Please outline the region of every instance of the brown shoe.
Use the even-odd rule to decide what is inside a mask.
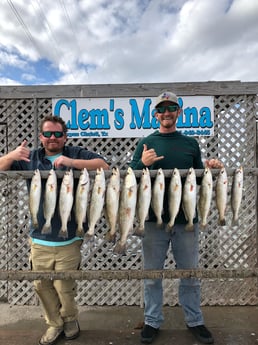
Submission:
[[[80,333],[80,329],[79,324],[77,320],[72,320],[74,321],[70,321],[64,322],[64,331],[65,337],[67,340],[71,340],[76,338],[78,337]]]
[[[63,328],[58,328],[52,327],[50,326],[43,335],[39,341],[39,345],[53,345],[58,338],[62,333],[63,332]]]

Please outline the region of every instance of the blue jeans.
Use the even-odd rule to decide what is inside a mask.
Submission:
[[[156,223],[150,222],[145,222],[145,235],[142,241],[143,253],[144,269],[151,269],[155,270],[163,269],[170,243],[173,256],[176,264],[176,268],[181,269],[190,269],[198,267],[199,251],[199,245],[198,241],[199,233],[198,226],[196,223],[193,231],[185,231],[185,225],[175,225],[171,233],[166,232],[165,228],[161,229],[156,227]],[[200,281],[196,278],[184,278],[180,279],[179,290],[179,302],[183,308],[186,324],[191,327],[204,324],[202,313],[200,309]],[[162,279],[144,279],[144,309],[145,323],[155,328],[159,328],[164,320],[162,309],[163,305],[163,294]]]

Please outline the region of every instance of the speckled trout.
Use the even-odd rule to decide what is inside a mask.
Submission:
[[[153,211],[156,217],[157,221],[157,227],[161,227],[163,223],[162,215],[163,211],[164,198],[165,188],[165,179],[164,174],[162,168],[158,169],[157,174],[155,178],[152,190],[151,205]]]
[[[41,179],[40,170],[36,169],[32,178],[30,187],[29,202],[29,207],[31,215],[32,224],[34,228],[38,228],[38,221],[37,217],[40,203],[41,195]]]
[[[106,191],[105,214],[109,226],[109,230],[106,234],[105,238],[106,240],[111,242],[115,242],[116,233],[117,227],[118,211],[119,207],[120,189],[120,173],[119,168],[115,167],[112,169],[112,173],[108,182]]]
[[[76,191],[75,202],[75,217],[77,225],[76,236],[80,237],[84,237],[83,223],[87,222],[86,221],[87,210],[88,204],[88,197],[90,185],[90,181],[88,172],[86,168],[85,168],[81,170],[79,179]]]
[[[235,171],[233,175],[233,179],[231,191],[231,207],[233,215],[232,222],[232,226],[237,226],[239,223],[239,212],[241,204],[243,188],[243,169],[244,168],[240,167],[235,170]]]
[[[42,229],[42,234],[46,234],[51,233],[51,220],[54,214],[56,206],[57,196],[57,179],[55,171],[51,169],[48,176],[45,187],[44,197],[44,201],[43,205],[44,213],[45,223]]]
[[[148,168],[144,168],[142,171],[141,177],[137,192],[136,217],[137,215],[138,223],[139,223],[134,233],[134,234],[138,236],[143,236],[144,234],[145,222],[148,216],[151,199],[151,180],[149,170]]]
[[[185,229],[188,231],[193,231],[194,226],[193,224],[193,220],[196,214],[196,195],[197,191],[196,178],[195,170],[191,167],[188,171],[184,185],[183,190],[182,202],[182,206],[185,216],[185,217],[188,222],[186,225]]]
[[[200,217],[200,229],[204,231],[207,225],[207,218],[209,214],[212,199],[213,187],[213,180],[211,170],[207,167],[206,167],[203,175],[199,192],[198,209],[198,210]]]
[[[133,230],[133,226],[135,213],[137,194],[137,183],[136,178],[134,172],[131,167],[129,167],[123,181],[120,199],[119,210],[119,228],[120,238],[116,244],[114,248],[114,253],[120,254],[124,254],[126,250],[126,244],[129,233]]]
[[[104,205],[105,197],[106,184],[105,179],[105,174],[103,169],[101,168],[97,168],[95,178],[91,194],[90,206],[89,211],[89,228],[85,236],[90,238],[94,235],[95,229],[95,227],[102,214]]]
[[[64,238],[64,239],[68,238],[68,231],[67,227],[68,221],[70,218],[73,202],[74,197],[73,196],[73,187],[74,183],[73,174],[73,170],[71,169],[68,171],[66,171],[63,177],[62,182],[60,189],[59,202],[59,212],[61,220],[61,228],[58,236]]]
[[[217,178],[216,185],[216,191],[215,189],[216,195],[216,203],[219,216],[218,224],[222,226],[226,225],[225,215],[227,203],[227,197],[228,181],[226,169],[224,167],[220,169],[219,174]]]
[[[182,194],[182,185],[181,178],[179,170],[177,168],[173,169],[173,170],[169,186],[168,199],[169,212],[170,218],[166,228],[167,231],[171,231],[174,225],[176,217],[179,211],[181,202]]]

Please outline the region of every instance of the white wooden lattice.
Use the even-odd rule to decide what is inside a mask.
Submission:
[[[256,189],[254,176],[245,176],[243,201],[240,215],[241,223],[238,227],[231,227],[230,222],[232,217],[229,206],[227,213],[227,226],[222,228],[217,225],[218,217],[213,197],[212,211],[209,217],[209,229],[200,235],[200,268],[253,268],[257,258],[256,235],[256,208],[255,199]],[[198,138],[204,157],[217,157],[224,163],[227,168],[234,168],[241,165],[245,168],[255,167],[255,146],[256,140],[254,96],[243,95],[227,96],[215,96],[215,135],[211,137],[202,137]],[[28,220],[29,214],[25,182],[21,179],[15,180],[6,178],[0,181],[1,192],[0,207],[1,224],[0,233],[1,246],[0,251],[1,269],[29,270]],[[31,147],[38,145],[38,137],[39,123],[44,116],[51,113],[51,99],[37,99],[14,99],[0,100],[0,122],[5,124],[0,125],[0,149],[2,153],[15,148],[23,139],[27,139]],[[112,251],[112,245],[103,239],[107,229],[104,215],[98,225],[94,241],[90,243],[83,243],[81,269],[103,270],[118,269],[142,269],[140,240],[132,235],[128,242],[128,252],[126,256],[115,256]],[[142,281],[115,281],[93,281],[78,281],[78,304],[95,305],[142,305]],[[256,281],[252,279],[233,279],[225,280],[219,279],[213,280],[209,279],[202,282],[202,305],[222,305],[247,304],[254,305],[258,302]],[[106,158],[111,166],[118,166],[121,170],[126,169],[139,139],[134,138],[120,139],[108,139],[91,139],[86,141],[82,139],[70,139],[69,144],[83,146],[100,153]],[[25,281],[16,281],[4,282],[0,281],[0,297],[7,298],[10,304],[34,304],[38,302],[34,294],[32,283]],[[177,294],[178,280],[164,280],[164,304],[174,305],[178,303]],[[166,263],[166,268],[174,268],[173,258],[169,253]],[[229,177],[230,183],[233,177]]]

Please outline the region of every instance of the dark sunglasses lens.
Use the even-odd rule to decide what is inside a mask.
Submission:
[[[49,131],[45,131],[42,133],[44,137],[49,138],[53,135],[57,138],[61,138],[63,136],[63,132],[57,131],[53,132]]]
[[[61,138],[63,136],[63,132],[55,131],[57,132],[53,132],[55,137],[57,138]]]
[[[167,107],[169,111],[173,112],[177,110],[178,108],[178,106],[176,105],[171,105],[173,106],[169,106]]]
[[[42,132],[43,136],[47,138],[50,138],[52,134],[52,132],[48,131],[44,131],[46,132]]]
[[[158,113],[165,113],[166,110],[170,111],[168,112],[173,112],[177,110],[178,108],[178,106],[176,105],[170,105],[172,106],[168,106],[158,107],[157,109]]]

